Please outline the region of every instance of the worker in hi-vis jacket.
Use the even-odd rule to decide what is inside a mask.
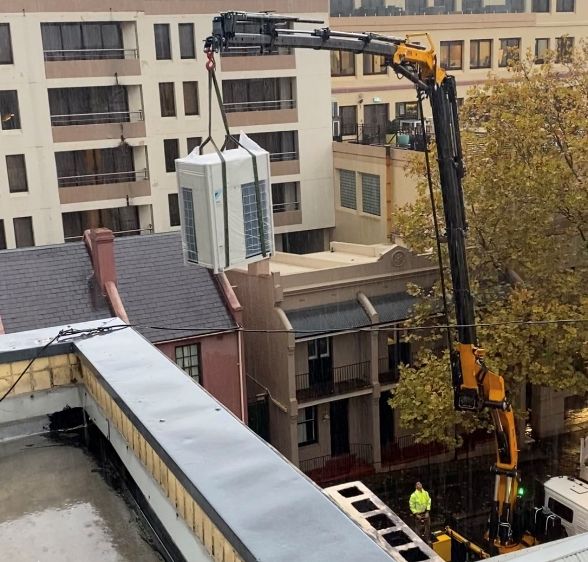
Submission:
[[[411,494],[409,502],[411,512],[415,518],[415,529],[419,535],[427,544],[431,544],[430,529],[430,519],[431,499],[429,493],[425,490],[420,482],[416,482],[415,491]]]

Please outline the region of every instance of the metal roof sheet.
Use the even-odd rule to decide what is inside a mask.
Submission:
[[[337,303],[328,304],[288,311],[285,311],[289,321],[296,332],[295,337],[298,338],[313,337],[325,332],[325,334],[345,331],[371,325],[370,320],[360,304],[356,300]]]
[[[380,323],[387,323],[400,321],[409,318],[411,314],[411,309],[416,303],[418,299],[406,293],[392,293],[368,298],[378,313]]]
[[[389,562],[389,556],[377,545],[311,481],[274,449],[248,428],[155,348],[150,345],[136,332],[131,328],[75,341],[75,346],[114,395],[118,403],[131,411],[134,422],[163,449],[178,478],[199,501],[220,531],[231,540],[242,557],[247,561],[288,562],[292,561],[321,562],[332,560],[340,562]]]

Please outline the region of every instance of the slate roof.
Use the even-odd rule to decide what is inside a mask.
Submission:
[[[116,238],[114,244],[115,256],[118,279],[118,290],[131,324],[136,325],[136,329],[153,343],[198,335],[219,330],[235,329],[236,325],[226,306],[221,292],[209,270],[198,266],[185,266],[183,259],[180,233],[170,233]],[[179,327],[192,328],[189,330],[164,330],[149,328],[144,326]]]
[[[95,284],[90,257],[83,242],[75,242],[66,244],[0,251],[0,317],[7,333],[107,318],[112,316],[108,304]]]

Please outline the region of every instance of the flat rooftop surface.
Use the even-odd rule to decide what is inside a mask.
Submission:
[[[94,459],[76,446],[64,444],[45,437],[36,436],[0,444],[0,472],[2,479],[0,490],[0,559],[8,561],[35,562],[159,562],[163,560],[151,547],[136,520],[136,516],[121,497],[105,482]]]

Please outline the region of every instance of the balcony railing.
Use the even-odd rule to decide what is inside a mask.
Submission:
[[[300,202],[294,201],[295,202],[278,203],[274,203],[272,209],[274,213],[279,213],[291,211],[296,211],[300,210]]]
[[[374,472],[372,448],[370,444],[350,444],[348,453],[336,456],[328,455],[322,456],[300,461],[300,469],[317,483],[325,483],[351,477],[358,478]]]
[[[296,106],[296,100],[290,99],[285,100],[274,100],[264,101],[242,102],[224,103],[224,108],[227,113],[242,112],[275,110],[290,109],[294,109]]]
[[[330,372],[325,375],[315,377],[320,380],[311,380],[311,374],[307,373],[296,375],[296,388],[297,400],[302,401],[306,401],[316,399],[321,397],[344,393],[371,386],[370,371],[370,361],[358,363],[332,368]]]
[[[330,13],[331,17],[342,17],[397,16],[428,15],[467,14],[500,13],[525,13],[524,8],[510,8],[506,6],[494,5],[458,11],[449,10],[444,7],[428,7],[424,9],[406,10],[400,7],[389,6],[385,7],[370,8],[360,7],[350,11],[342,12],[332,8]]]
[[[397,383],[399,380],[399,370],[397,365],[390,365],[390,360],[386,357],[382,357],[384,358],[379,358],[379,383],[384,384]]]
[[[122,59],[138,59],[138,49],[131,49],[115,48],[113,49],[86,49],[64,50],[47,50],[43,51],[44,55],[44,60],[48,62],[57,61],[86,60]]]
[[[298,160],[298,153],[295,151],[291,152],[282,152],[270,153],[270,162],[287,161]]]
[[[118,123],[144,121],[143,110],[137,110],[135,111],[125,111],[102,113],[65,114],[63,115],[51,115],[51,126],[57,126],[82,125],[96,124]]]
[[[58,187],[82,186],[107,184],[129,182],[134,182],[148,179],[148,172],[146,168],[141,170],[134,170],[117,172],[101,173],[94,174],[58,177]]]
[[[425,146],[421,134],[413,131],[407,132],[394,130],[390,126],[370,125],[359,125],[349,124],[342,127],[341,133],[338,137],[334,137],[334,140],[341,142],[344,136],[346,141],[366,145],[374,145],[378,146],[387,145],[397,148],[418,151],[424,151]],[[432,137],[431,133],[427,132],[427,136]],[[356,138],[350,139],[351,135]]]

